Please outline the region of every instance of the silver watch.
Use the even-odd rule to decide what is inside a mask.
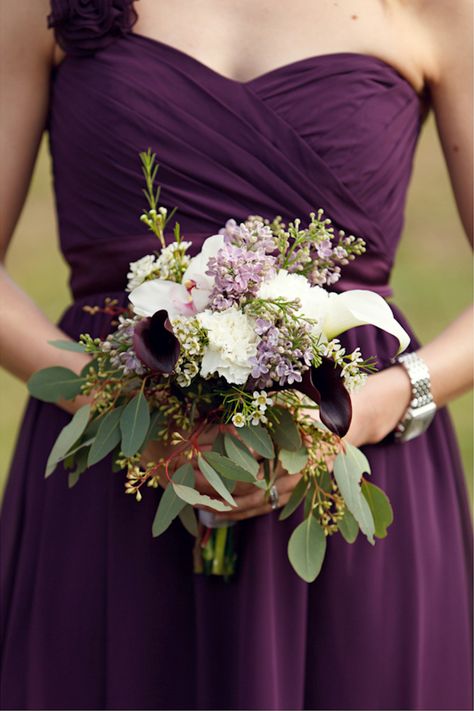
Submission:
[[[406,442],[423,433],[429,426],[437,409],[431,393],[431,385],[429,369],[423,359],[414,352],[397,356],[393,362],[402,365],[406,370],[411,383],[412,393],[412,398],[407,410],[395,429],[394,436],[398,442]]]

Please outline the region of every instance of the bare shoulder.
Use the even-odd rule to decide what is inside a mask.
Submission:
[[[0,46],[1,62],[9,68],[13,65],[20,68],[33,61],[43,63],[52,62],[54,46],[54,36],[47,26],[47,18],[51,10],[50,0],[36,0],[32,2],[28,0],[2,0],[0,12]]]
[[[426,49],[425,56],[425,72],[428,83],[434,85],[453,79],[453,72],[457,72],[466,82],[472,72],[472,32],[474,13],[474,4],[472,0],[397,0],[400,10],[412,18]]]

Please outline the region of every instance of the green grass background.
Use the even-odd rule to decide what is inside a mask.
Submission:
[[[417,153],[414,173],[409,192],[404,233],[392,281],[396,302],[408,317],[422,342],[426,342],[440,332],[471,301],[472,281],[472,261],[470,248],[459,221],[434,125],[431,118],[424,127]],[[56,320],[68,303],[67,270],[59,251],[51,185],[49,157],[43,142],[26,203],[7,257],[7,267],[11,275],[52,320]],[[26,387],[3,370],[0,374],[0,433],[0,492],[4,484],[25,400]],[[468,483],[472,492],[472,394],[466,394],[452,403],[451,408],[461,448]]]

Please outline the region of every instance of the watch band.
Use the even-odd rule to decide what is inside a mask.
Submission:
[[[430,375],[428,367],[423,359],[416,352],[412,352],[398,356],[394,362],[403,366],[407,372],[412,387],[412,397],[407,410],[395,429],[394,434],[395,439],[400,442],[408,441],[421,434],[427,429],[433,418],[437,408],[432,396]]]

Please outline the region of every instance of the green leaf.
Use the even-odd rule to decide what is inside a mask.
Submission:
[[[284,449],[280,449],[279,456],[280,461],[284,469],[290,474],[298,473],[306,466],[308,459],[308,453],[306,448],[304,446],[295,451]]]
[[[70,369],[58,366],[54,366],[40,370],[33,374],[28,381],[27,385],[29,391],[32,396],[46,402],[57,402],[60,398],[68,399],[72,399],[78,395],[85,380]]]
[[[342,496],[343,497],[347,507],[352,514],[359,525],[360,529],[366,536],[370,543],[374,544],[374,538],[375,526],[372,514],[368,504],[361,491],[360,483],[362,474],[370,469],[368,462],[364,454],[359,450],[348,443],[345,443],[346,452],[339,453],[334,461],[334,476]]]
[[[149,441],[158,439],[160,431],[164,425],[165,419],[164,415],[160,411],[155,411],[151,416],[150,420],[150,424],[145,439],[144,444],[146,445]]]
[[[216,452],[209,451],[202,454],[204,458],[220,475],[233,480],[254,483],[256,482],[255,477],[247,470],[232,461],[228,458],[221,455]]]
[[[326,550],[326,537],[320,525],[314,516],[310,515],[295,528],[289,540],[288,547],[288,554],[290,562],[298,575],[307,582],[313,582],[319,574],[324,558]]]
[[[197,538],[199,534],[198,524],[196,517],[195,512],[192,506],[185,504],[183,509],[179,513],[179,517],[183,525],[189,533],[193,536]]]
[[[79,439],[86,428],[90,414],[91,406],[88,404],[77,410],[70,422],[63,428],[55,442],[48,458],[45,475],[47,477],[54,471],[59,461],[64,458],[69,451]]]
[[[249,447],[262,456],[268,459],[272,459],[275,455],[273,443],[268,431],[261,425],[248,425],[242,428],[239,428],[239,435],[248,447]]]
[[[387,528],[393,521],[393,511],[389,500],[385,493],[378,487],[364,480],[361,487],[362,492],[369,506],[372,513],[375,525],[375,536],[379,538],[385,538],[387,534]]]
[[[346,509],[342,519],[338,523],[338,527],[341,534],[345,540],[349,543],[353,543],[357,539],[359,531],[359,526],[357,522],[352,515],[348,509]]]
[[[302,501],[305,495],[308,485],[307,481],[302,477],[296,486],[293,491],[289,500],[285,506],[282,510],[279,516],[280,521],[284,520],[294,513],[294,512]]]
[[[221,478],[214,468],[201,456],[198,456],[197,460],[199,469],[210,484],[220,496],[232,506],[237,508],[237,505],[235,501],[224,484]]]
[[[225,454],[227,454],[227,457],[237,464],[251,473],[255,478],[259,471],[259,464],[244,443],[243,443],[234,436],[230,434],[225,434],[224,439]]]
[[[126,406],[122,413],[120,421],[120,427],[122,438],[122,451],[125,456],[130,457],[137,453],[144,441],[147,434],[150,423],[150,415],[147,400],[141,390]]]
[[[152,526],[152,533],[153,537],[157,537],[165,531],[180,512],[184,508],[185,504],[181,499],[177,497],[172,485],[168,484],[161,496],[159,504],[157,508]],[[179,484],[185,484],[191,486],[194,484],[195,479],[193,467],[190,463],[186,463],[178,468],[172,477],[172,481]]]
[[[231,511],[231,506],[220,501],[212,498],[206,495],[202,495],[196,490],[190,487],[179,484],[173,482],[172,485],[177,496],[184,501],[192,506],[197,505],[202,505],[213,509],[217,511]]]
[[[277,414],[278,419],[272,431],[272,437],[276,444],[282,449],[293,451],[299,450],[302,445],[301,435],[292,415],[286,408],[275,408],[274,410]]]
[[[212,448],[212,452],[213,451],[225,456],[226,454],[224,443],[224,436],[222,432],[219,432],[214,440]]]
[[[68,487],[71,488],[76,485],[79,480],[80,476],[87,468],[87,450],[81,451],[76,459],[76,468],[72,471],[68,473]]]
[[[84,344],[75,341],[63,340],[49,340],[48,343],[59,349],[76,352],[85,352],[85,348]]]
[[[90,449],[88,459],[88,466],[92,466],[99,461],[108,455],[120,441],[121,437],[120,430],[120,421],[124,407],[120,406],[114,410],[110,411],[101,419],[97,434]]]

